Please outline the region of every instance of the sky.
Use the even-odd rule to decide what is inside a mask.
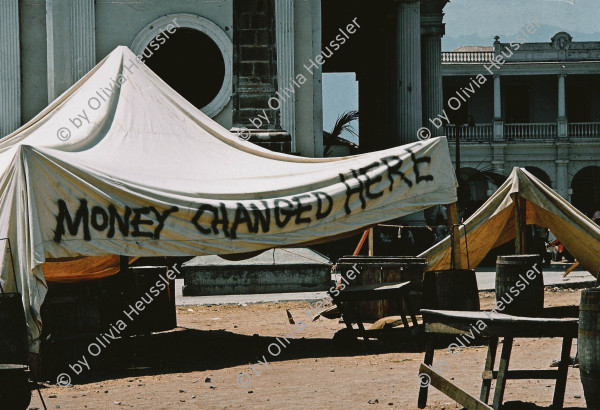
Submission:
[[[535,20],[541,26],[528,41],[539,42],[549,42],[552,36],[560,31],[565,31],[573,36],[573,41],[600,41],[600,1],[596,0],[453,0],[444,7],[444,18],[446,33],[442,40],[442,51],[449,51],[462,45],[492,45],[495,35],[500,35],[500,41],[512,41],[520,29]],[[323,118],[324,130],[329,131],[340,114],[349,110],[358,109],[358,87],[354,73],[323,74]],[[355,138],[348,134],[344,134],[345,137],[356,142]],[[358,126],[355,122],[354,127],[357,132]]]

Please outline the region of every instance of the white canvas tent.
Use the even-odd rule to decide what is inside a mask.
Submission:
[[[579,262],[581,266],[596,277],[600,268],[600,227],[533,175],[524,169],[515,167],[508,178],[488,200],[460,228],[460,245],[462,264],[466,267],[467,250],[471,268],[476,267],[490,250],[515,238],[516,234],[515,211],[515,194],[524,201],[520,211],[526,224],[534,224],[544,228],[549,228],[560,241]],[[427,270],[441,270],[450,269],[451,257],[450,236],[418,256],[427,258],[428,264]],[[467,233],[465,242],[465,227]]]
[[[118,47],[85,76],[30,122],[0,142],[0,237],[8,237],[11,242],[19,291],[23,292],[30,338],[30,351],[37,351],[41,326],[40,310],[46,291],[45,272],[80,262],[82,256],[97,262],[79,264],[100,272],[110,272],[116,255],[143,256],[175,256],[240,253],[295,244],[304,244],[335,236],[436,205],[456,202],[456,182],[445,138],[437,138],[383,151],[350,157],[321,159],[296,157],[272,152],[238,138],[203,114],[179,95],[139,61],[127,47]],[[16,290],[5,240],[0,242],[3,252],[1,282],[6,291]]]

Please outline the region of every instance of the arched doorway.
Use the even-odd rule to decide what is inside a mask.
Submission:
[[[551,180],[547,173],[541,169],[536,167],[530,166],[523,167],[534,176],[540,180],[549,187],[551,187]]]
[[[183,14],[163,16],[145,27],[135,39],[132,45],[132,51],[137,55],[142,57],[146,65],[156,73],[164,81],[187,100],[210,117],[216,116],[230,100],[232,92],[232,62],[233,48],[231,40],[221,28],[212,22],[199,16]],[[173,21],[180,27],[174,28]],[[165,29],[171,26],[171,30]]]
[[[464,219],[466,219],[470,216],[488,199],[489,181],[485,174],[479,170],[472,168],[461,168],[459,186],[459,201],[458,205]]]
[[[600,210],[600,167],[596,166],[589,166],[582,169],[576,173],[572,181],[571,187],[572,189],[572,198],[571,203],[582,212],[589,217],[592,217],[595,211]]]

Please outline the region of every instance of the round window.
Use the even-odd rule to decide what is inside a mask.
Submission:
[[[163,16],[149,25],[136,36],[131,48],[134,53],[142,56],[146,65],[179,94],[210,117],[217,115],[229,101],[232,91],[232,59],[233,49],[231,41],[225,32],[213,22],[198,16],[186,14]],[[162,34],[163,40],[158,47],[155,38]],[[174,30],[173,21],[179,26]],[[166,27],[172,27],[167,33]]]
[[[189,28],[179,28],[157,51],[152,51],[150,47],[145,48],[144,56],[152,53],[145,61],[146,65],[150,68],[168,84],[197,108],[202,109],[215,99],[224,82],[225,70],[225,65],[223,57],[217,45],[205,33]]]

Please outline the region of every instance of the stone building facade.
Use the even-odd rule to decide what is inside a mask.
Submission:
[[[600,208],[600,42],[576,42],[568,33],[560,32],[544,43],[524,43],[517,46],[518,41],[502,42],[498,36],[491,47],[467,47],[444,53],[442,62],[445,109],[451,123],[444,129],[450,140],[450,148],[453,155],[456,135],[460,132],[462,185],[470,187],[466,194],[477,203],[482,203],[495,188],[490,182],[474,171],[483,168],[501,170],[507,173],[515,166],[525,167],[590,217]],[[482,79],[479,85],[468,87],[476,78]],[[503,56],[503,64],[496,63],[498,56]]]
[[[7,135],[28,121],[79,79],[118,45],[127,45],[137,54],[145,53],[146,63],[177,91],[226,128],[236,130],[248,128],[251,140],[277,151],[293,152],[310,157],[323,155],[322,102],[322,72],[356,72],[359,82],[361,120],[359,125],[363,150],[373,150],[415,141],[424,118],[442,108],[441,63],[440,58],[443,8],[448,0],[385,0],[374,2],[355,0],[172,0],[113,1],[109,0],[3,0],[0,4],[0,135]],[[149,45],[175,18],[178,23],[177,32],[156,50]]]

